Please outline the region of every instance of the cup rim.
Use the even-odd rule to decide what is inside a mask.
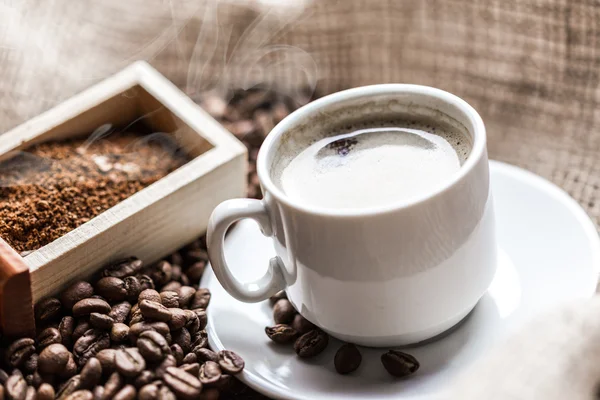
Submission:
[[[392,83],[394,84],[379,84],[352,88],[330,94],[307,104],[291,113],[276,125],[266,137],[259,151],[257,159],[257,173],[261,184],[265,190],[266,195],[272,196],[280,202],[292,208],[308,213],[323,216],[348,217],[383,214],[411,207],[433,198],[441,195],[459,182],[472,171],[486,151],[486,131],[482,118],[472,106],[458,96],[443,90],[423,85]],[[268,154],[272,151],[276,140],[290,128],[294,126],[306,117],[316,112],[321,108],[343,101],[359,98],[365,96],[378,95],[383,94],[412,94],[432,97],[454,105],[468,118],[473,126],[473,147],[467,159],[456,174],[445,183],[425,194],[408,200],[382,206],[346,208],[338,209],[308,205],[289,197],[272,181],[268,163]]]

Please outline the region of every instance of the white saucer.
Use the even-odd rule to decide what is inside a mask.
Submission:
[[[562,301],[582,297],[590,297],[595,291],[600,264],[600,242],[594,225],[576,202],[560,189],[543,179],[524,170],[498,162],[491,162],[491,176],[501,257],[499,269],[489,290],[471,314],[457,327],[437,340],[408,349],[421,363],[421,369],[408,380],[391,379],[378,359],[385,349],[361,349],[363,361],[359,369],[350,376],[340,376],[334,370],[333,357],[341,342],[331,340],[326,351],[313,360],[303,361],[296,357],[291,346],[274,345],[264,333],[264,327],[273,324],[271,308],[267,302],[252,304],[241,303],[229,296],[220,285],[210,269],[204,276],[202,286],[213,291],[208,321],[210,345],[219,350],[226,348],[238,352],[246,361],[246,368],[240,379],[256,390],[274,398],[319,400],[363,398],[428,399],[439,398],[450,382],[466,367],[486,352],[490,345],[516,327],[525,319]],[[235,274],[242,280],[252,280],[262,275],[269,259],[274,253],[270,239],[263,237],[254,222],[246,220],[238,224],[227,238],[225,247],[228,261]]]

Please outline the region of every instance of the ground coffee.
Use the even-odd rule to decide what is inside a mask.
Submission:
[[[122,132],[107,135],[95,140],[90,140],[95,135],[82,139],[44,143],[17,153],[0,163],[0,237],[19,252],[33,251],[55,240],[140,190],[158,180],[185,163],[187,159],[167,134],[144,134],[132,132]]]

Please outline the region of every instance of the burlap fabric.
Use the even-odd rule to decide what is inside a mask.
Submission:
[[[209,88],[225,94],[231,89],[268,84],[301,100],[307,95],[297,88],[318,86],[325,92],[353,86],[385,82],[410,82],[440,87],[463,97],[480,111],[488,128],[490,157],[527,168],[555,182],[581,203],[596,222],[600,224],[600,120],[600,86],[600,5],[590,0],[324,0],[309,2],[298,0],[245,1],[177,0],[0,0],[0,132],[11,128],[137,59],[146,59],[194,98]],[[591,398],[591,386],[600,376],[599,331],[600,307],[596,305],[567,309],[560,319],[544,319],[532,328],[535,335],[508,345],[514,354],[502,351],[468,383],[459,398],[570,399]],[[573,379],[576,384],[568,385],[560,379]],[[528,356],[531,361],[520,363],[520,358]]]

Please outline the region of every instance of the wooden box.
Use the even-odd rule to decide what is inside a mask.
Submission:
[[[149,264],[205,233],[209,216],[215,206],[226,199],[246,196],[246,148],[225,129],[164,77],[146,63],[137,62],[122,71],[0,137],[0,159],[10,157],[10,153],[44,141],[68,138],[88,134],[103,124],[122,126],[140,118],[154,130],[171,134],[193,160],[56,240],[22,258],[0,238],[0,323],[4,334],[10,337],[31,334],[34,324],[32,304],[43,298],[56,293],[75,280],[88,277],[101,267],[116,259],[134,255]]]

